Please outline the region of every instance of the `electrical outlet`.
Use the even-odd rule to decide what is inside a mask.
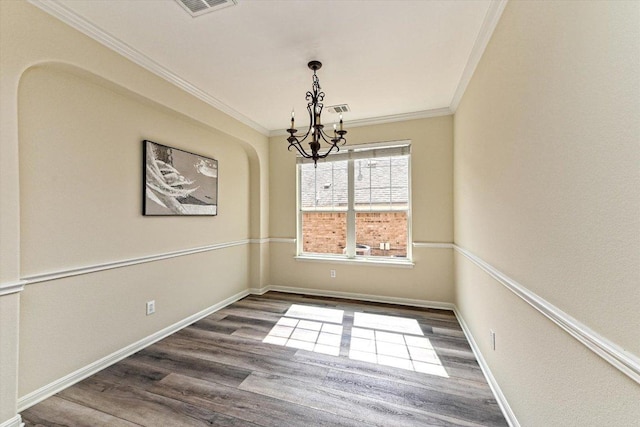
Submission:
[[[385,250],[385,243],[380,243],[379,245],[379,249],[381,250]]]
[[[155,313],[155,300],[151,300],[146,303],[146,315],[150,315]]]
[[[330,270],[330,277],[332,278],[336,278],[336,270]]]
[[[492,330],[490,330],[490,343],[492,350],[496,351],[496,335],[494,331]]]

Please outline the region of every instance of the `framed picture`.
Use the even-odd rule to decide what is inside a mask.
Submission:
[[[143,214],[154,216],[191,215],[217,215],[218,171],[218,164],[217,160],[159,144],[148,140],[144,140],[144,181]]]

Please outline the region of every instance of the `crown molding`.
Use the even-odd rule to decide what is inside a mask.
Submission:
[[[489,42],[506,6],[508,0],[498,0],[491,2],[488,9],[481,27],[476,39],[473,47],[449,107],[453,114],[455,113],[470,81],[480,61]]]
[[[128,59],[147,70],[169,82],[211,106],[221,111],[265,136],[269,136],[269,131],[261,125],[194,85],[179,76],[173,72],[127,44],[98,27],[60,3],[41,0],[27,0],[28,2],[61,21]]]
[[[345,124],[350,128],[383,124],[387,123],[400,122],[429,118],[451,115],[454,112],[448,107],[441,108],[391,115],[345,121]],[[286,129],[277,129],[269,132],[269,137],[287,135]]]
[[[204,102],[268,137],[286,135],[285,129],[269,130],[176,74],[129,45],[98,27],[60,3],[42,0],[26,0],[31,4],[93,39]],[[454,114],[480,60],[503,12],[508,0],[495,0],[490,4],[451,102],[448,107],[378,117],[359,119],[347,122],[351,128],[443,116]]]

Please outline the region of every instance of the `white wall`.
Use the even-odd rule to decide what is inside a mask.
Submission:
[[[548,2],[510,1],[454,117],[455,243],[480,258],[634,358],[640,353],[640,199],[638,191],[640,184],[640,2]],[[458,308],[471,329],[496,378],[522,425],[541,426],[634,425],[640,417],[640,390],[639,385],[593,353],[460,254],[456,255],[456,287]],[[497,351],[489,349],[489,328],[497,331]]]

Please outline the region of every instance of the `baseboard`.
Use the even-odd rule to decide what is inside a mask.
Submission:
[[[0,423],[0,427],[23,427],[24,425],[22,422],[21,415],[17,415],[12,418],[4,422]]]
[[[269,291],[298,294],[348,299],[371,302],[376,302],[400,305],[404,305],[425,308],[429,308],[449,310],[454,310],[455,306],[451,303],[439,302],[424,300],[365,294],[346,292],[315,289],[280,286],[267,286],[262,288],[251,288],[249,293],[261,295]]]
[[[281,286],[267,286],[260,288],[250,288],[180,321],[120,350],[18,399],[18,411],[22,411],[113,364],[199,320],[241,299],[250,294],[261,295],[270,291],[297,294],[339,298],[361,301],[385,303],[418,307],[449,310],[454,312],[468,340],[493,393],[505,417],[511,427],[521,427],[516,418],[498,384],[492,374],[464,320],[453,303],[365,294]],[[5,422],[0,427],[22,427],[21,418],[19,415]]]
[[[453,311],[457,318],[462,328],[475,356],[494,395],[503,414],[511,427],[521,427],[516,418],[490,369],[464,320],[454,304],[441,302],[373,295],[303,288],[279,286],[267,286],[260,288],[250,288],[250,294],[261,295],[269,291],[320,296],[342,298],[362,301],[375,302],[403,305],[425,308],[431,308],[449,310]]]
[[[207,316],[245,297],[250,294],[249,290],[244,290],[218,303],[144,338],[107,356],[34,391],[18,399],[18,411],[20,412],[80,381],[121,360],[170,335]]]
[[[597,333],[579,321],[497,269],[469,251],[455,244],[454,249],[502,285],[550,320],[566,332],[602,358],[604,360],[639,384],[640,384],[640,358],[613,342]]]
[[[472,335],[472,334],[465,321],[459,312],[455,307],[454,312],[459,322],[476,358],[487,381],[505,418],[511,427],[520,427],[520,425],[506,398],[498,384]]]

